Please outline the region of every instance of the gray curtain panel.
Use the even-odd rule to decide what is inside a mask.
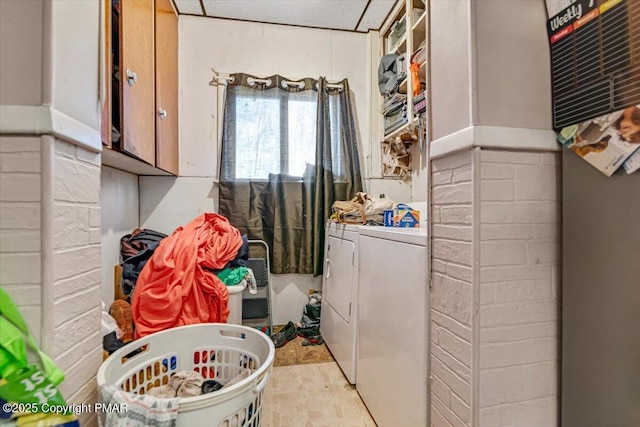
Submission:
[[[293,81],[277,75],[261,78],[244,74],[233,74],[234,80],[227,89],[225,109],[220,175],[219,210],[235,226],[252,239],[265,240],[271,249],[271,267],[273,273],[321,274],[323,265],[324,223],[331,213],[331,206],[335,200],[350,198],[362,188],[354,118],[346,79],[341,82],[344,90],[328,89],[325,78],[299,80],[296,85],[283,83]],[[270,84],[250,82],[253,78],[270,80]]]

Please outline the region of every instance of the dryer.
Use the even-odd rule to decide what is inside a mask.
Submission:
[[[429,267],[427,228],[361,227],[360,232],[360,261],[358,311],[358,326],[357,389],[362,399],[379,427],[416,426],[426,426],[429,418],[429,320],[430,296],[428,283]]]
[[[327,346],[350,383],[355,385],[356,379],[357,302],[358,290],[358,272],[359,226],[333,223],[327,223],[325,237],[325,260],[323,280],[323,294],[321,318],[321,332]]]

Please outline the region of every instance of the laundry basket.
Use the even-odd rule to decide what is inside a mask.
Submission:
[[[225,383],[247,370],[251,373],[247,378],[227,388],[212,393],[179,399],[177,427],[207,426],[216,427],[248,426],[255,427],[261,426],[261,412],[263,404],[262,392],[269,379],[276,349],[269,337],[254,329],[245,326],[213,323],[179,327],[152,334],[128,344],[111,355],[101,366],[97,375],[98,386],[114,383],[128,393],[143,394],[153,387],[167,384],[170,376],[176,372],[185,370],[199,372],[203,377]]]

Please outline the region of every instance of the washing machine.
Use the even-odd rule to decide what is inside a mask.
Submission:
[[[426,426],[429,412],[429,322],[430,296],[428,283],[429,267],[427,228],[362,227],[359,232],[359,287],[358,291],[357,390],[379,427]]]
[[[352,384],[356,383],[357,304],[358,290],[358,270],[359,226],[333,223],[327,223],[325,238],[325,260],[323,278],[323,295],[321,317],[321,330],[325,343],[348,380]]]

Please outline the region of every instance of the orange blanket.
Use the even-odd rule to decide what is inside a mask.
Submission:
[[[205,213],[184,226],[176,229],[172,235],[162,240],[160,244],[141,272],[135,287],[132,300],[132,312],[135,325],[135,337],[139,338],[158,331],[184,325],[213,322],[226,322],[229,313],[228,304],[228,290],[216,275],[204,269],[219,270],[235,258],[242,243],[240,232],[223,217],[212,213]]]

